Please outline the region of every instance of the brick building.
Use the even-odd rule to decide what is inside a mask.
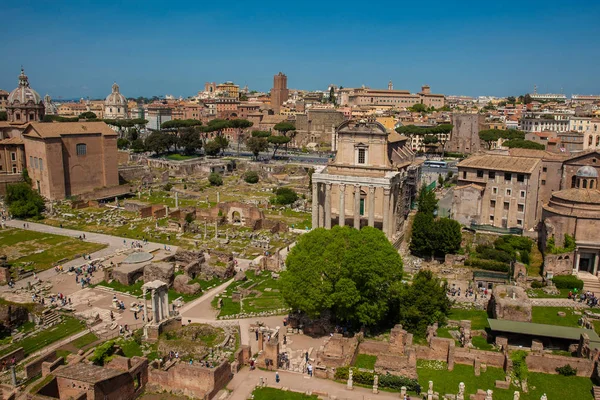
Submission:
[[[273,88],[271,90],[271,106],[275,113],[279,113],[282,105],[288,100],[289,96],[289,91],[287,87],[287,76],[280,71],[274,78]]]
[[[23,141],[27,167],[34,189],[38,190],[43,196],[51,200],[58,200],[106,187],[118,186],[119,182],[117,166],[117,133],[103,122],[70,122],[66,123],[30,123],[23,133]]]
[[[446,150],[449,152],[456,152],[466,154],[470,154],[475,153],[483,149],[481,141],[479,137],[479,131],[485,129],[485,116],[480,114],[453,114],[452,119],[453,129],[450,135],[450,139],[446,145]]]
[[[335,147],[335,132],[337,127],[346,120],[344,113],[331,109],[311,109],[305,114],[296,114],[296,133],[293,145],[296,147],[301,147],[313,143],[331,145],[333,150]]]

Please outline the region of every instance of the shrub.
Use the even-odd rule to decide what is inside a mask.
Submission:
[[[562,275],[558,276],[554,276],[552,280],[557,289],[574,289],[583,290],[583,281],[579,279],[573,275]]]
[[[216,186],[221,186],[223,183],[223,179],[221,175],[221,174],[214,172],[209,175],[208,179],[211,185]]]
[[[567,376],[573,376],[577,374],[577,369],[572,367],[568,364],[561,367],[557,367],[556,370],[560,375]]]
[[[471,257],[465,261],[465,266],[470,266],[481,269],[492,271],[509,272],[509,265],[505,263],[493,260],[482,259],[474,257]]]
[[[163,186],[163,190],[168,191],[170,191],[172,189],[173,185],[171,183],[167,183]]]
[[[513,362],[513,372],[516,378],[521,381],[527,378],[528,368],[526,363],[527,351],[519,350],[512,353],[510,357]]]
[[[258,183],[259,179],[259,176],[257,172],[253,171],[247,171],[244,175],[244,179],[246,183],[253,184]]]
[[[90,360],[96,365],[103,366],[111,360],[114,352],[114,341],[109,341],[99,346],[95,349],[93,354]]]
[[[270,200],[275,204],[286,205],[294,203],[298,198],[297,192],[289,188],[283,187],[274,190],[276,196]]]
[[[541,288],[543,287],[543,283],[539,281],[532,281],[531,283],[531,287],[535,289]]]
[[[525,250],[521,250],[520,254],[519,255],[520,261],[525,264],[528,265],[530,264],[530,254],[529,252]]]
[[[417,380],[405,377],[397,376],[387,373],[387,374],[379,376],[379,388],[387,388],[396,390],[400,390],[402,386],[406,387],[408,391],[415,391],[418,383]],[[366,371],[361,371],[357,369],[353,369],[353,382],[361,385],[372,386],[374,379],[374,373]],[[336,368],[335,379],[344,381],[348,379],[349,375],[349,366]]]

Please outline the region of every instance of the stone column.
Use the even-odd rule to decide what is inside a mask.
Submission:
[[[178,192],[175,192],[175,208],[178,209],[179,207]]]
[[[577,272],[579,271],[580,255],[579,251],[577,249],[576,251],[576,255],[575,268],[575,272]]]
[[[389,217],[388,232],[388,237],[392,238],[395,232],[395,207],[396,201],[395,190],[392,186],[392,189],[390,193],[390,208],[388,216]]]
[[[384,200],[383,209],[383,222],[382,229],[388,238],[390,237],[389,230],[389,224],[390,220],[389,216],[390,200],[390,189],[388,188],[384,188],[384,195],[383,202]]]
[[[217,191],[217,204],[220,203],[220,193],[221,192]]]
[[[368,215],[368,224],[370,227],[374,227],[374,221],[375,201],[375,192],[376,188],[371,186],[370,188],[369,186],[369,201],[368,208],[369,206]]]
[[[360,202],[361,190],[360,185],[355,185],[354,188],[354,198],[355,202],[354,207],[354,228],[359,229],[360,229]]]
[[[339,213],[338,211],[339,219],[339,226],[345,226],[345,184],[341,184],[338,186],[339,194]]]
[[[325,222],[324,227],[327,229],[331,229],[331,194],[332,184],[330,183],[326,183],[325,186]]]
[[[164,305],[166,312],[165,314],[165,318],[169,318],[170,314],[168,296],[168,289],[167,289],[163,291],[163,297]]]
[[[157,324],[160,320],[160,305],[156,297],[156,290],[152,290],[151,299],[152,304],[153,308],[153,322]]]
[[[312,228],[314,229],[320,227],[318,226],[319,220],[319,216],[318,211],[319,213],[318,204],[318,184],[319,183],[313,182],[312,187]]]
[[[322,190],[323,190],[323,184],[321,184],[317,186],[319,187],[318,196],[319,199],[318,204],[318,216],[319,214],[318,221],[318,227],[324,227],[324,221],[325,217],[324,208],[324,202]]]
[[[596,253],[594,257],[594,263],[593,274],[596,275],[597,275],[599,263],[600,254],[598,253]]]
[[[145,321],[147,324],[148,320],[148,313],[147,296],[147,289],[144,289],[143,293],[144,301],[144,315]]]

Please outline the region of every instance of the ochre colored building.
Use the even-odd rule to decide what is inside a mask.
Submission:
[[[101,188],[119,185],[117,151],[117,133],[103,122],[33,123],[29,124],[23,133],[23,140],[28,171],[33,187],[43,196],[50,200],[59,200]]]

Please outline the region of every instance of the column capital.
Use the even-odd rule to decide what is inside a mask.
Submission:
[[[391,188],[384,188],[384,195],[388,196],[391,192]]]
[[[326,182],[325,184],[327,189],[331,189],[333,184],[332,182]]]
[[[369,193],[373,194],[374,193],[376,188],[374,186],[370,186],[369,189]]]
[[[340,183],[338,186],[341,188],[345,188],[346,184],[344,183]]]

